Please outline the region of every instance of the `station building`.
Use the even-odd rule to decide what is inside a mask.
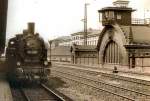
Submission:
[[[58,37],[54,39],[49,41],[49,43],[51,46],[50,45],[51,49],[52,49],[56,48],[54,47],[63,46],[71,46],[72,45],[71,42],[71,36],[60,36],[62,37]]]
[[[146,72],[150,72],[150,21],[147,19],[134,19],[132,18],[132,14],[135,10],[129,7],[128,6],[129,1],[125,0],[118,0],[112,3],[115,5],[111,7],[105,7],[98,11],[102,16],[102,21],[103,29],[95,35],[97,37],[97,41],[96,45],[94,44],[83,45],[83,39],[81,35],[84,35],[84,33],[76,33],[72,34],[73,38],[71,42],[75,42],[74,43],[70,49],[70,52],[71,62],[75,64],[96,65],[103,67],[114,68],[115,65],[121,69],[126,69],[137,70]]]
[[[52,48],[60,46],[72,46],[74,44],[79,45],[83,45],[84,43],[84,36],[85,32],[83,31],[79,31],[81,32],[72,33],[71,36],[62,36],[55,39],[51,40],[52,43],[51,44]],[[96,46],[98,41],[99,35],[101,31],[102,30],[98,30],[90,28],[87,30],[87,45],[95,45]]]
[[[54,48],[53,48],[50,53],[49,56],[51,61],[64,62],[71,62],[71,57],[70,46],[59,46]]]
[[[90,28],[87,30],[87,45],[97,45],[98,40],[100,32],[102,31],[100,30],[98,30]],[[71,38],[72,42],[71,41],[72,45],[74,44],[79,45],[84,45],[84,36],[85,32],[83,31],[79,32],[78,32],[71,34]]]
[[[118,0],[114,2],[114,6],[112,7],[107,7],[100,9],[102,10],[97,11],[102,14],[102,25],[104,26],[102,30],[99,35],[97,46],[92,46],[86,45],[88,46],[80,45],[76,45],[72,46],[72,63],[78,64],[95,65],[102,67],[114,68],[115,65],[121,69],[132,69],[141,71],[150,72],[150,43],[150,24],[148,20],[144,19],[134,19],[132,18],[132,14],[135,10],[129,7],[128,6],[129,1],[125,0]]]
[[[95,45],[88,45],[86,46],[82,45],[78,45],[74,44],[71,48],[70,52],[71,50],[71,55],[72,63],[75,64],[92,65],[98,64],[98,53]]]
[[[102,13],[102,24],[104,27],[99,37],[97,47],[98,52],[99,64],[104,67],[110,66],[109,67],[116,65],[120,66],[120,68],[126,67],[129,68],[133,68],[144,69],[146,70],[150,68],[150,26],[149,21],[148,23],[145,19],[141,20],[142,19],[134,20],[132,18],[132,12],[136,11],[128,6],[129,1],[123,0],[118,0],[114,2],[114,7],[106,7],[99,10],[99,13]]]
[[[85,64],[89,65],[98,64],[97,62],[98,57],[96,47],[98,41],[99,33],[100,35],[100,30],[97,30],[89,28],[87,32],[87,45],[89,46],[84,46],[84,34],[86,34],[82,31],[71,34],[71,36],[65,36],[59,37],[55,39],[50,41],[50,47],[48,56],[51,57],[51,61],[67,62],[71,62],[75,64]]]

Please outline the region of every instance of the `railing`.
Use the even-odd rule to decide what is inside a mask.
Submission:
[[[150,23],[150,18],[141,19],[137,18],[132,18],[132,22],[130,22],[134,25],[149,25]],[[114,24],[116,22],[113,18],[112,20],[100,20],[101,23],[103,23],[103,25],[107,25]]]
[[[147,25],[150,24],[150,18],[143,19],[133,18],[132,20],[132,24],[139,25],[139,24],[143,25]]]

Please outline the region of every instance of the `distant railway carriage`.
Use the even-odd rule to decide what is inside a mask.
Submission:
[[[6,49],[6,63],[9,69],[8,75],[10,79],[19,81],[22,80],[29,80],[31,81],[38,80],[40,81],[47,80],[50,73],[49,62],[48,64],[47,57],[47,49],[45,45],[44,40],[41,38],[40,38],[38,34],[34,34],[34,23],[29,23],[29,25],[28,32],[26,33],[16,35],[15,37],[10,39],[8,43],[8,47]]]

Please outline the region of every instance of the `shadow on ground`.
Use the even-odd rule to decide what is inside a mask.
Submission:
[[[66,82],[64,82],[61,78],[57,77],[50,77],[49,82],[48,80],[47,85],[51,87],[52,88],[67,87],[65,86]]]

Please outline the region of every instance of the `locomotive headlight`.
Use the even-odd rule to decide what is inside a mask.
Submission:
[[[44,65],[48,65],[48,61],[44,61]]]
[[[20,66],[21,64],[22,63],[18,61],[16,64],[18,65],[16,66]]]
[[[30,54],[33,52],[29,50],[28,49],[27,53]]]
[[[14,43],[14,41],[11,41],[10,44],[13,45]]]
[[[27,46],[30,46],[30,43],[28,41]]]

